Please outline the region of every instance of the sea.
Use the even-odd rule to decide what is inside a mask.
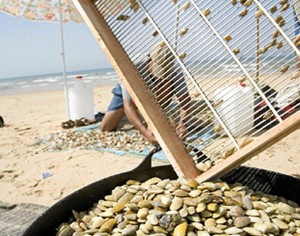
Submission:
[[[4,95],[8,95],[26,93],[45,91],[64,90],[66,83],[67,88],[72,87],[75,83],[78,76],[81,76],[83,81],[90,84],[95,87],[96,86],[115,84],[117,83],[119,79],[113,68],[107,68],[103,69],[86,70],[69,72],[67,72],[65,79],[62,72],[58,73],[45,74],[28,76],[20,77],[16,77],[6,78],[0,79],[0,96]]]
[[[61,73],[56,73],[40,75],[36,75],[21,77],[8,78],[0,79],[0,95],[6,95],[35,92],[57,90],[65,90],[65,82],[66,80],[66,87],[69,88],[73,86],[76,82],[76,77],[81,76],[84,82],[89,83],[93,86],[110,85],[116,84],[119,80],[117,75],[113,68],[101,69],[87,70],[68,72],[65,80],[62,71]],[[231,61],[227,61],[219,64],[221,66],[217,66],[214,62],[191,63],[188,65],[190,72],[194,75],[196,79],[209,79],[215,75],[222,76],[228,76],[228,74],[234,74],[241,77],[244,74],[239,66]],[[278,65],[274,65],[275,61],[272,60],[268,61],[260,62],[261,70],[261,74],[264,73],[272,74],[278,72]],[[244,61],[243,65],[249,73],[254,73],[256,70],[256,64],[252,60]],[[290,70],[293,66],[294,60],[286,59],[281,64],[290,66]]]

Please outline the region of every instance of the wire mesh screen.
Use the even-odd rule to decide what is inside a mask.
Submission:
[[[296,38],[299,28],[298,13],[300,9],[298,1],[280,0],[210,0],[181,0],[113,0],[109,1],[97,0],[95,5],[128,56],[148,88],[154,95],[163,112],[182,140],[191,158],[193,158],[199,170],[204,171],[220,161],[229,157],[235,152],[280,123],[299,110],[300,91],[298,63],[300,41]]]

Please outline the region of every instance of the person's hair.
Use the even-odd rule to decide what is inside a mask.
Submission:
[[[153,76],[159,79],[170,79],[170,74],[173,73],[174,67],[174,57],[172,53],[169,48],[165,45],[159,45],[161,44],[157,45],[151,50],[150,55],[150,59],[152,62],[152,72]]]

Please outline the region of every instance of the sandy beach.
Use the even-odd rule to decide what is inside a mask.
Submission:
[[[12,203],[31,203],[50,206],[79,188],[103,178],[135,168],[141,162],[142,157],[130,155],[121,156],[106,152],[93,150],[73,150],[54,152],[39,151],[33,144],[36,139],[51,133],[62,131],[61,124],[67,118],[63,91],[50,91],[45,92],[0,96],[1,101],[0,114],[5,119],[5,126],[0,129],[0,199],[5,202]],[[300,129],[256,157],[244,164],[274,171],[296,176],[300,176]],[[95,112],[105,110],[110,100],[112,85],[94,87]],[[42,179],[42,173],[51,173],[50,177]],[[154,165],[166,164],[155,159]]]

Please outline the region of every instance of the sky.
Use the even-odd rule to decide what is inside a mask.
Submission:
[[[58,73],[63,72],[61,35],[60,32],[60,24],[57,22],[49,22],[28,20],[22,17],[14,17],[0,11],[0,79],[8,78],[53,73]],[[85,23],[75,23],[69,22],[63,24],[66,69],[67,73],[73,71],[94,69],[109,68],[111,65],[90,30]]]

